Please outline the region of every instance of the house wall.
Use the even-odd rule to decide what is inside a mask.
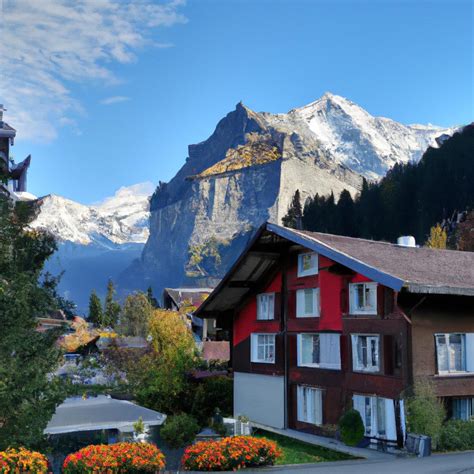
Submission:
[[[284,428],[284,378],[280,376],[274,376],[236,372],[234,374],[234,416],[244,415],[254,422],[277,428]]]
[[[435,333],[474,333],[474,298],[450,296],[428,296],[411,314],[412,326],[413,377],[428,377],[433,380],[438,395],[442,397],[458,397],[469,396],[474,397],[474,374],[437,375],[437,362],[435,340]]]
[[[272,397],[276,388],[264,383],[258,385],[258,396],[256,386],[251,383],[252,377],[244,378],[245,374],[266,379],[270,375],[283,384],[285,371],[285,337],[287,342],[288,385],[287,389],[288,427],[321,434],[321,427],[297,421],[297,385],[310,385],[323,390],[323,424],[336,424],[346,409],[352,407],[352,397],[354,393],[397,399],[406,386],[408,374],[407,323],[396,306],[393,291],[380,285],[377,291],[377,315],[349,315],[349,283],[371,281],[365,277],[339,265],[324,257],[319,256],[319,274],[305,277],[297,277],[297,253],[292,253],[286,275],[287,299],[287,321],[282,320],[283,309],[277,311],[275,321],[257,321],[256,294],[252,294],[234,314],[233,335],[233,366],[236,373],[244,380],[244,384],[236,384],[235,395],[236,413],[241,412],[253,419],[255,397]],[[306,332],[333,332],[341,334],[341,371],[316,368],[298,367],[297,356],[297,335]],[[377,374],[357,373],[352,370],[352,358],[351,337],[353,333],[376,334],[380,335],[380,370]],[[276,362],[272,364],[251,363],[250,340],[251,333],[276,333]],[[320,288],[320,316],[312,318],[296,318],[296,290],[313,287]],[[281,296],[283,276],[281,271],[259,292],[276,292],[278,304],[285,299]],[[284,396],[285,388],[282,384],[280,396]],[[260,416],[257,409],[254,416]],[[264,402],[259,398],[257,404]],[[285,415],[282,408],[280,415]]]

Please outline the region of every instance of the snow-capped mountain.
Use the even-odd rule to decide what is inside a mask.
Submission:
[[[88,245],[93,243],[107,247],[113,244],[145,243],[148,237],[149,198],[154,188],[151,183],[142,183],[133,186],[120,188],[113,196],[96,205],[88,206],[76,202],[56,195],[49,195],[38,200],[39,212],[36,218],[30,225],[34,228],[48,229],[60,242],[70,242],[81,245]]]
[[[120,273],[139,257],[149,234],[148,226],[149,214],[149,197],[155,187],[150,183],[143,183],[132,186],[120,188],[114,195],[95,205],[87,206],[56,195],[49,195],[37,200],[37,218],[31,223],[31,227],[44,229],[52,233],[58,241],[58,250],[46,263],[46,270],[55,275],[63,274],[59,284],[59,290],[63,296],[76,302],[78,314],[87,314],[88,301],[91,291],[95,290],[99,296],[104,297],[108,278],[116,282]],[[31,200],[35,196],[18,196],[24,200]]]
[[[418,161],[429,145],[436,146],[436,137],[452,134],[455,129],[445,129],[430,125],[405,125],[387,118],[375,117],[347,99],[327,92],[319,99],[308,105],[283,114],[256,112],[240,103],[218,123],[214,132],[205,141],[188,146],[188,155],[181,169],[169,183],[161,183],[151,198],[150,235],[140,260],[124,273],[123,282],[131,287],[141,277],[143,286],[153,283],[158,289],[163,286],[209,284],[222,276],[259,226],[266,221],[281,223],[294,194],[298,188],[303,204],[309,196],[335,194],[336,200],[344,188],[354,195],[360,190],[363,176],[370,179],[379,179],[397,162]],[[202,262],[197,269],[194,263],[198,252]],[[206,256],[217,253],[219,258],[214,260]]]
[[[379,179],[397,162],[405,163],[419,160],[426,149],[430,146],[437,146],[435,139],[444,134],[452,135],[457,128],[443,128],[432,125],[405,125],[388,118],[372,116],[364,109],[347,99],[327,92],[318,100],[300,108],[294,109],[285,115],[286,120],[291,120],[302,118],[307,124],[323,148],[336,162],[344,165],[370,179]]]

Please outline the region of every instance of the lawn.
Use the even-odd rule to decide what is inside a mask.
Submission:
[[[261,430],[255,430],[254,436],[263,437],[277,442],[283,452],[282,456],[276,461],[276,465],[298,464],[335,461],[350,460],[356,458],[347,454],[322,447],[310,444],[294,439],[267,431]]]

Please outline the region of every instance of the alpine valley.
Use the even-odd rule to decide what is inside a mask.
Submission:
[[[355,195],[361,187],[363,178],[378,180],[397,162],[417,162],[429,146],[437,146],[436,139],[453,133],[455,128],[444,129],[433,125],[404,125],[387,118],[373,116],[359,106],[340,96],[326,93],[317,101],[284,114],[256,113],[241,103],[218,123],[214,132],[206,141],[188,146],[188,156],[183,166],[169,183],[160,183],[151,197],[148,234],[148,196],[152,191],[144,185],[120,189],[115,196],[96,206],[84,206],[57,196],[47,196],[39,201],[39,214],[33,225],[53,232],[61,243],[59,253],[50,264],[50,271],[66,270],[60,288],[84,310],[90,290],[94,288],[100,293],[108,278],[117,279],[122,290],[152,287],[156,294],[165,286],[207,286],[215,284],[248,242],[255,229],[267,220],[280,223],[297,188],[303,201],[314,194],[326,195],[332,192],[337,197],[344,188]],[[95,276],[85,280],[86,274]]]

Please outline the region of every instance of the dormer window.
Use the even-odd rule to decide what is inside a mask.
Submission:
[[[298,270],[297,277],[303,277],[318,274],[318,254],[313,252],[308,253],[298,254]]]
[[[377,314],[377,283],[355,283],[349,285],[350,291],[350,313],[355,315],[360,314],[370,314],[374,315]]]
[[[263,293],[258,295],[257,296],[257,320],[273,320],[275,313],[275,293]]]

